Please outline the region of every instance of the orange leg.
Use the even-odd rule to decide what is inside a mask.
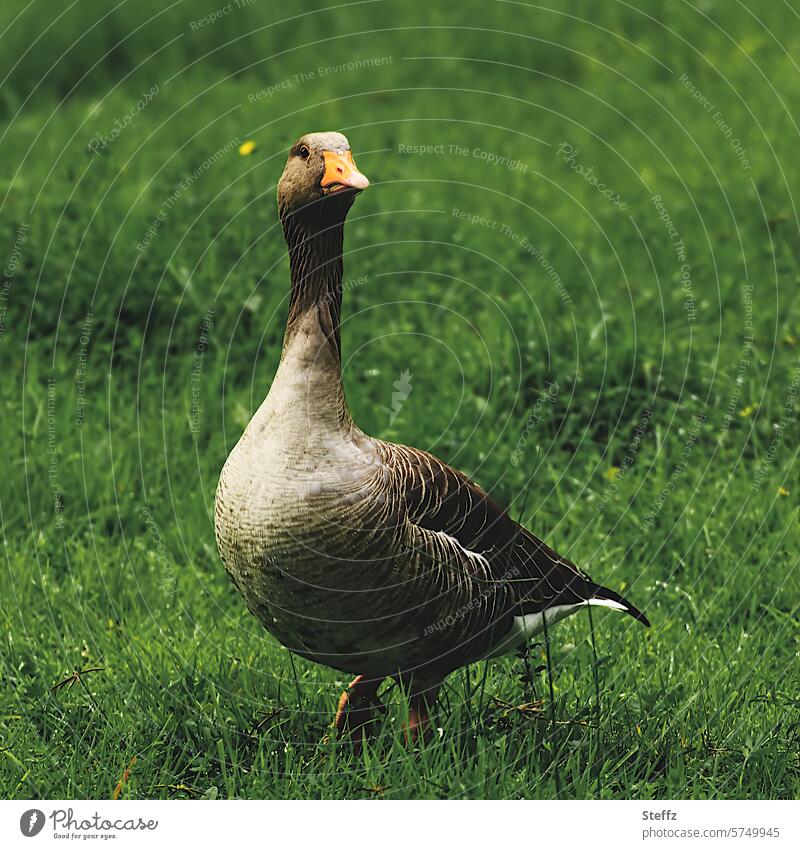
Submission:
[[[374,721],[373,707],[384,708],[377,696],[377,691],[383,679],[369,679],[362,675],[354,679],[340,697],[334,722],[335,727],[341,736],[348,732],[357,746],[362,743],[365,733],[369,733],[370,727]]]
[[[411,745],[418,740],[423,738],[430,721],[429,709],[435,702],[438,690],[438,685],[420,693],[414,693],[409,697],[408,722],[404,728],[407,745]]]

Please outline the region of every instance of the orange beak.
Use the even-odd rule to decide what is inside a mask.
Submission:
[[[347,190],[361,191],[369,186],[369,181],[357,168],[350,151],[342,152],[324,151],[324,173],[320,184],[325,194],[332,194]]]

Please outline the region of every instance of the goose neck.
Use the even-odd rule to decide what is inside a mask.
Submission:
[[[343,222],[325,222],[311,215],[295,214],[281,217],[289,252],[291,279],[290,305],[284,347],[308,318],[316,314],[321,329],[336,358],[340,361],[340,322],[343,267]]]

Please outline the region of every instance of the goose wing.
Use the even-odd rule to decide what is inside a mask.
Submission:
[[[450,537],[469,554],[481,556],[489,582],[495,582],[503,600],[496,608],[496,613],[512,613],[519,618],[553,609],[567,610],[591,602],[624,610],[643,624],[649,625],[647,618],[621,595],[594,582],[574,564],[560,555],[513,519],[494,499],[466,476],[425,451],[401,445],[379,443],[385,469],[389,470],[392,490],[405,505],[409,521],[419,528]]]

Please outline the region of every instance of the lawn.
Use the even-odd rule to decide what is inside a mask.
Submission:
[[[797,212],[800,17],[786,5],[771,2],[628,4],[550,3],[548,8],[513,1],[457,6],[370,0],[311,14],[307,3],[241,3],[219,17],[220,3],[7,2],[0,13],[0,225],[3,235],[0,346],[6,376],[0,387],[7,469],[0,479],[3,562],[0,571],[0,797],[121,798],[795,798],[800,792],[800,589],[799,549],[800,221]],[[308,130],[344,131],[372,187],[357,200],[346,230],[343,348],[346,392],[355,420],[372,435],[429,449],[476,479],[549,543],[648,613],[651,629],[607,610],[571,618],[519,657],[477,665],[449,678],[435,716],[439,732],[412,750],[403,745],[401,694],[388,685],[382,733],[360,755],[328,734],[343,675],[289,656],[247,612],[215,553],[212,513],[218,470],[268,388],[276,367],[287,309],[288,265],[275,207],[275,187],[290,142]]]

